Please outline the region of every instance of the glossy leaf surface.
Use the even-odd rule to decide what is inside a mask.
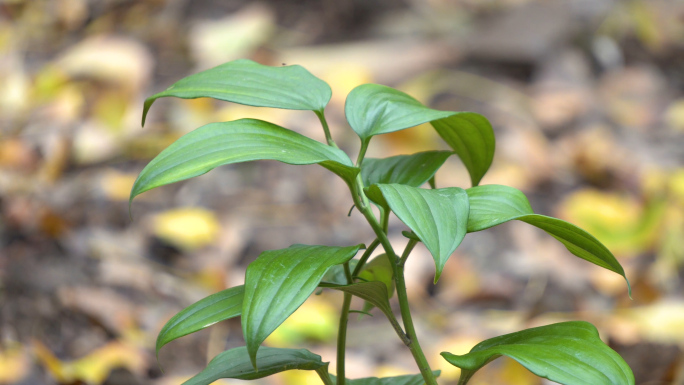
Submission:
[[[569,251],[580,258],[617,273],[623,276],[629,285],[623,268],[611,252],[593,236],[585,231],[569,223],[559,219],[541,215],[535,214],[523,192],[511,187],[498,185],[483,185],[466,190],[470,201],[470,213],[468,221],[468,232],[480,231],[511,220],[519,220],[537,227],[545,231],[564,244]]]
[[[178,338],[198,331],[208,327],[218,322],[239,316],[241,315],[244,290],[244,286],[240,285],[211,295],[187,307],[178,313],[167,322],[159,333],[156,342],[156,354],[166,344]]]
[[[424,385],[425,383],[420,373],[415,375],[407,375],[392,377],[380,378],[372,377],[357,379],[346,379],[345,383],[348,385]],[[439,371],[433,371],[434,377],[439,377],[441,372]],[[331,374],[331,375],[330,375],[334,383],[337,377]]]
[[[144,127],[147,113],[156,99],[164,97],[175,97],[187,99],[207,97],[247,105],[261,107],[271,107],[284,109],[322,111],[330,100],[332,92],[328,84],[313,75],[309,71],[298,65],[272,67],[259,64],[250,60],[243,59],[229,62],[184,78],[174,84],[166,90],[152,96],[145,101],[142,122]]]
[[[256,358],[259,370],[255,370],[250,360],[246,347],[238,347],[221,353],[211,360],[204,370],[184,383],[182,385],[208,385],[222,378],[246,380],[253,380],[269,376],[273,374],[289,370],[316,370],[329,364],[321,361],[321,357],[304,349],[291,349],[264,347],[259,351]]]
[[[439,134],[461,159],[469,172],[472,184],[477,185],[492,163],[495,147],[495,139],[492,127],[486,118],[476,113],[442,111],[431,109],[405,93],[386,86],[375,84],[364,84],[351,91],[347,98],[345,112],[348,122],[364,143],[369,141],[372,136],[401,130],[430,122]]]
[[[245,292],[242,313],[242,328],[248,351],[255,366],[256,353],[262,342],[300,306],[314,291],[329,268],[348,261],[358,252],[362,245],[347,247],[339,247],[294,245],[289,248],[264,252],[247,267],[245,281]]]
[[[408,226],[426,246],[434,258],[436,267],[435,283],[437,281],[447,260],[460,244],[466,233],[469,211],[468,195],[462,188],[424,189],[395,184],[378,184],[377,186],[388,205],[398,218]],[[375,195],[369,193],[369,198],[375,199]]]
[[[374,184],[390,184],[395,183],[418,187],[427,182],[453,153],[448,151],[430,151],[407,155],[402,155],[386,158],[379,159],[375,158],[366,158],[363,162],[361,173],[362,178],[365,186],[370,186]]]
[[[320,164],[348,180],[353,179],[359,171],[343,151],[329,146],[282,127],[263,121],[252,119],[242,119],[237,121],[213,123],[201,127],[185,135],[164,150],[143,169],[134,184],[131,194],[131,200],[136,196],[150,189],[201,175],[221,165],[257,160],[275,160],[294,165]]]
[[[576,321],[555,324],[529,329],[493,338],[479,343],[467,354],[461,356],[443,352],[442,356],[450,363],[462,369],[459,385],[465,385],[477,370],[499,356],[507,356],[517,361],[536,375],[564,385],[633,385],[635,381],[631,370],[618,354],[602,342],[595,327],[587,322]]]

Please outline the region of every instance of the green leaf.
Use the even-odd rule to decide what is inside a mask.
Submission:
[[[583,230],[569,223],[559,219],[542,215],[534,214],[529,202],[523,193],[515,188],[499,185],[483,185],[466,190],[470,203],[470,213],[468,221],[468,232],[480,231],[511,220],[519,220],[537,227],[545,231],[564,244],[569,251],[580,258],[617,273],[624,277],[628,286],[628,290],[631,296],[631,288],[623,268],[611,252],[599,241],[595,237]]]
[[[366,158],[363,162],[361,173],[362,179],[365,186],[370,186],[374,184],[390,184],[394,183],[407,185],[415,187],[419,187],[429,180],[453,153],[448,151],[430,151],[407,155],[402,155],[382,159],[370,158]]]
[[[363,245],[343,247],[313,246],[297,244],[285,249],[264,252],[246,269],[245,290],[242,313],[242,325],[243,333],[252,362],[256,366],[256,353],[263,341],[296,310],[297,310],[314,291],[328,269],[333,266],[349,261]]]
[[[347,279],[344,267],[342,264],[333,266],[326,272],[321,281],[325,283],[330,283],[334,284],[347,285]],[[349,268],[353,271],[357,264],[359,260],[353,259],[349,261]]]
[[[501,355],[514,359],[536,375],[564,385],[633,385],[635,380],[630,368],[619,355],[602,342],[595,327],[587,322],[575,321],[555,324],[529,329],[489,339],[478,344],[467,354],[459,356],[446,352],[440,353],[448,362],[462,369],[459,385],[465,385],[477,370]]]
[[[221,353],[211,360],[204,370],[187,381],[182,385],[208,385],[222,378],[246,380],[253,380],[269,376],[273,374],[289,370],[315,370],[327,366],[328,362],[322,362],[321,357],[305,349],[291,349],[264,347],[259,350],[256,358],[259,370],[255,370],[251,363],[246,347],[238,347]]]
[[[395,287],[395,283],[393,279],[393,269],[390,261],[384,253],[377,256],[367,263],[363,267],[359,273],[360,278],[366,281],[376,281],[384,283],[387,286],[388,298],[391,298],[394,292]]]
[[[390,208],[418,237],[426,246],[434,258],[436,267],[435,283],[437,282],[447,260],[460,244],[465,236],[468,222],[469,208],[468,196],[464,190],[456,187],[430,190],[395,184],[380,184],[375,186],[381,191],[382,195]],[[377,194],[371,193],[367,196],[371,199],[376,199]]]
[[[135,182],[131,192],[130,200],[141,193],[150,189],[201,175],[221,165],[257,160],[275,160],[294,165],[319,164],[329,169],[348,181],[353,180],[360,170],[354,167],[348,156],[341,150],[326,145],[285,128],[263,121],[252,119],[242,119],[237,121],[213,123],[201,127],[185,135],[164,150],[143,169]]]
[[[352,128],[364,142],[376,135],[398,131],[434,120],[440,119],[450,116],[454,112],[439,111],[428,108],[412,97],[402,92],[387,86],[375,84],[363,84],[353,89],[347,97],[345,105],[345,113],[347,120]]]
[[[156,354],[158,355],[160,349],[169,342],[181,337],[201,330],[221,321],[240,316],[242,308],[244,290],[244,286],[240,285],[211,295],[187,307],[178,313],[167,322],[159,333],[156,342]]]
[[[420,373],[415,375],[406,375],[393,377],[379,378],[372,377],[357,379],[345,379],[345,385],[424,385],[425,383]],[[441,371],[433,371],[434,377],[439,377]],[[330,373],[330,375],[334,383],[336,380],[336,376]]]
[[[184,78],[174,84],[166,90],[152,96],[145,101],[142,122],[143,127],[148,111],[156,99],[163,97],[175,97],[189,99],[208,97],[240,104],[261,107],[271,107],[284,109],[322,111],[330,100],[332,92],[328,84],[316,77],[299,65],[272,67],[259,64],[250,60],[243,59],[226,63],[205,71]]]
[[[388,299],[388,293],[386,285],[381,282],[374,281],[370,282],[363,282],[350,285],[338,285],[325,283],[321,283],[319,287],[329,288],[352,294],[367,301],[378,308],[390,319],[393,317],[392,311]]]
[[[477,186],[488,170],[493,160],[495,149],[495,138],[492,126],[486,118],[479,114],[468,112],[461,112],[453,115],[449,117],[431,122],[432,125],[445,142],[452,148],[462,161],[469,173],[472,185]]]
[[[430,122],[439,134],[461,159],[469,172],[472,184],[477,185],[492,164],[495,147],[495,138],[492,127],[486,118],[476,113],[442,111],[431,109],[405,93],[386,86],[374,84],[364,84],[353,89],[347,97],[345,112],[348,122],[364,143],[368,142],[372,136],[401,130]]]

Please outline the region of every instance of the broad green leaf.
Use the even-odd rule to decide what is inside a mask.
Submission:
[[[252,362],[256,366],[256,353],[263,341],[298,308],[299,308],[314,291],[328,269],[333,266],[349,261],[363,245],[343,247],[313,246],[297,244],[285,249],[268,251],[264,252],[247,267],[245,281],[245,290],[242,313],[242,325],[243,333]]]
[[[208,327],[218,322],[239,316],[241,314],[244,291],[244,286],[240,285],[211,295],[189,306],[178,313],[167,322],[159,333],[156,342],[156,353],[158,356],[159,351],[163,346],[172,341],[183,336],[193,333]]]
[[[381,310],[389,318],[393,318],[391,307],[388,300],[388,294],[386,285],[381,282],[374,281],[370,282],[363,282],[350,285],[338,285],[325,283],[321,283],[319,287],[330,288],[352,294],[367,301]]]
[[[587,322],[575,321],[555,324],[529,329],[489,339],[478,344],[465,355],[454,355],[447,352],[440,353],[448,362],[462,369],[459,385],[465,385],[476,371],[499,356],[507,356],[517,361],[537,376],[566,385],[633,385],[635,380],[630,368],[619,355],[602,342],[595,327]]]
[[[326,145],[285,128],[263,121],[251,119],[242,119],[237,121],[213,123],[201,127],[185,135],[164,150],[143,169],[134,184],[130,199],[150,189],[201,175],[221,165],[264,159],[275,160],[294,165],[319,164],[331,170],[346,180],[353,180],[359,171],[343,151]]]
[[[430,122],[432,125],[445,142],[452,148],[462,161],[469,173],[472,185],[476,187],[488,170],[493,160],[495,149],[495,138],[492,126],[486,118],[479,114],[468,112],[463,112],[452,115],[450,117]]]
[[[448,151],[430,151],[407,155],[402,155],[382,159],[370,158],[366,158],[363,162],[361,173],[362,179],[365,186],[370,186],[374,184],[388,184],[395,183],[418,187],[427,182],[453,153]]]
[[[304,349],[292,349],[265,347],[259,350],[256,359],[259,370],[254,369],[246,347],[238,347],[221,353],[211,360],[204,370],[187,381],[182,385],[208,385],[222,378],[249,380],[259,379],[277,373],[290,370],[315,370],[327,366],[328,362],[322,362],[321,357]]]
[[[461,159],[470,173],[471,181],[474,186],[478,184],[492,163],[495,149],[495,139],[492,127],[486,118],[476,113],[442,111],[431,109],[405,93],[386,86],[374,84],[364,84],[351,91],[347,98],[345,112],[348,122],[364,143],[368,142],[372,136],[401,130],[430,122],[439,134]]]
[[[345,105],[345,113],[347,120],[352,128],[364,142],[373,136],[397,131],[416,126],[434,120],[445,118],[453,114],[453,112],[432,110],[405,93],[384,85],[372,84],[363,84],[353,89],[347,97]]]
[[[393,377],[379,378],[372,377],[357,379],[345,379],[345,385],[426,385],[421,374],[417,374],[415,375],[406,375]],[[441,371],[437,370],[432,372],[435,377],[439,377]],[[335,383],[336,380],[336,376],[329,374]]]
[[[583,230],[567,222],[556,218],[535,214],[524,194],[515,188],[499,185],[483,185],[466,190],[470,203],[470,214],[468,220],[468,232],[480,231],[511,220],[519,220],[537,227],[545,231],[564,244],[569,251],[580,258],[617,273],[625,278],[631,296],[631,289],[623,268],[611,252],[599,241],[595,237]]]
[[[437,282],[447,260],[460,244],[466,233],[469,211],[468,196],[464,190],[456,187],[431,190],[396,184],[378,184],[377,187],[381,192],[384,199],[395,215],[411,229],[426,246],[435,260],[436,269],[435,282]],[[374,199],[376,195],[372,193],[368,197]]]
[[[316,77],[299,65],[271,67],[259,64],[250,60],[243,59],[226,63],[213,68],[184,78],[174,84],[166,90],[152,96],[145,101],[142,122],[144,127],[147,113],[156,99],[163,97],[175,97],[187,99],[207,97],[247,105],[261,107],[271,107],[284,109],[322,111],[330,100],[332,92],[328,84]]]
[[[384,253],[377,256],[367,263],[363,267],[359,273],[360,278],[366,281],[376,281],[384,283],[387,286],[388,298],[391,298],[394,292],[395,287],[395,283],[393,279],[393,269],[390,261]]]

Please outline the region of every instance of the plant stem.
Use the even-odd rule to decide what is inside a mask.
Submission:
[[[354,184],[356,188],[351,188],[354,202],[359,210],[364,216],[372,228],[378,238],[391,262],[395,279],[402,318],[408,338],[404,341],[411,352],[418,366],[422,376],[427,385],[438,385],[427,360],[419,344],[411,316],[404,277],[404,267],[399,265],[400,261],[391,245],[387,236],[368,204],[361,201],[361,197],[356,194],[355,191],[363,192],[362,181],[358,177]]]
[[[356,167],[361,167],[363,160],[365,157],[366,152],[369,145],[370,139],[367,139],[362,141],[356,163]]]
[[[345,362],[346,336],[349,316],[350,304],[351,306],[352,295],[348,293],[344,293],[344,297],[340,319],[339,323],[337,345],[337,385],[345,385]]]
[[[319,111],[314,111],[321,123],[323,128],[328,145],[333,146],[331,147],[339,148],[332,138],[327,121],[325,117],[324,112],[323,110]]]
[[[337,351],[337,385],[345,385],[345,380],[346,379],[345,370],[346,336],[352,295],[348,293],[344,293],[344,297],[338,330]],[[349,285],[353,283],[352,274],[349,266],[349,262],[345,262],[344,267],[345,275],[347,279],[347,284]]]
[[[328,365],[326,365],[318,369],[316,369],[317,374],[318,374],[322,381],[325,385],[335,385],[332,381],[332,380],[328,373]]]
[[[368,247],[360,259],[352,273],[352,277],[356,277],[360,272],[363,267],[373,252],[377,247],[380,243],[379,239],[376,238]]]
[[[408,257],[415,246],[418,242],[417,240],[413,239],[409,239],[409,241],[403,253],[399,262],[399,267],[403,269],[404,266]]]

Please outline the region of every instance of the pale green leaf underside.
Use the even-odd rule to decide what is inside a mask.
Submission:
[[[345,292],[363,299],[380,309],[388,318],[393,318],[391,307],[388,300],[388,293],[386,285],[382,282],[372,281],[370,282],[364,282],[347,285],[340,285],[325,283],[321,283],[319,287],[329,288]]]
[[[418,187],[427,182],[453,153],[449,151],[430,151],[407,155],[402,155],[386,158],[379,159],[375,158],[365,158],[362,165],[361,175],[365,186],[370,186],[374,184],[400,184]]]
[[[293,245],[288,248],[263,252],[257,259],[248,266],[245,279],[245,291],[242,312],[242,328],[248,351],[254,365],[257,351],[262,342],[304,302],[315,290],[325,273],[333,266],[349,261],[362,246],[338,247],[299,245]]]
[[[631,289],[623,268],[611,252],[599,241],[592,235],[576,226],[556,218],[535,214],[524,194],[515,188],[499,185],[484,185],[467,189],[470,205],[470,212],[468,222],[468,233],[483,230],[511,220],[519,220],[537,227],[545,231],[564,244],[569,251],[578,257],[619,274],[625,278],[631,296]]]
[[[246,380],[253,380],[269,376],[273,374],[289,370],[316,370],[329,364],[321,361],[321,357],[304,349],[291,349],[264,347],[259,350],[256,358],[259,370],[255,371],[247,351],[246,347],[238,347],[221,353],[211,360],[205,369],[181,385],[208,385],[222,378]]]
[[[178,313],[167,322],[159,333],[156,342],[156,354],[166,344],[176,339],[203,329],[208,327],[218,322],[239,316],[241,314],[244,291],[244,287],[240,285],[211,295],[187,307]]]
[[[461,356],[443,352],[442,356],[450,363],[462,369],[459,385],[465,385],[476,371],[499,356],[507,356],[517,361],[536,375],[564,385],[633,385],[635,381],[631,370],[618,354],[602,342],[595,327],[587,322],[575,321],[555,324],[525,330],[493,338],[479,343],[467,354]]]
[[[299,110],[322,111],[330,100],[332,92],[328,84],[313,75],[304,68],[298,65],[272,67],[259,64],[250,60],[243,59],[229,62],[184,78],[174,84],[166,90],[152,96],[145,101],[142,122],[144,127],[147,113],[156,99],[164,97],[175,97],[187,99],[207,97],[252,106]]]
[[[447,260],[460,244],[466,234],[469,211],[468,196],[464,190],[456,187],[440,189],[424,189],[396,184],[378,184],[377,187],[381,192],[384,199],[395,215],[411,229],[426,246],[434,258],[436,267],[435,283],[437,282]],[[374,199],[375,194],[369,194],[369,198]]]
[[[364,143],[373,136],[397,131],[430,122],[439,134],[461,159],[469,172],[472,184],[477,185],[489,168],[493,160],[495,145],[495,139],[492,127],[486,118],[476,113],[441,111],[428,108],[412,97],[402,92],[386,86],[375,84],[364,84],[353,89],[348,96],[345,106],[345,114],[350,125]]]
[[[424,385],[425,383],[420,373],[415,375],[407,375],[392,377],[380,378],[372,377],[357,379],[345,379],[345,385]],[[439,377],[441,371],[437,370],[432,372],[435,377]],[[329,374],[334,383],[336,380],[336,376]]]
[[[264,121],[252,119],[242,119],[237,121],[213,123],[201,127],[183,136],[164,150],[143,169],[134,184],[130,200],[141,193],[154,188],[201,175],[221,165],[257,160],[275,160],[294,165],[319,164],[331,170],[346,180],[353,180],[360,170],[354,167],[348,156],[341,150],[329,146],[282,127]]]

